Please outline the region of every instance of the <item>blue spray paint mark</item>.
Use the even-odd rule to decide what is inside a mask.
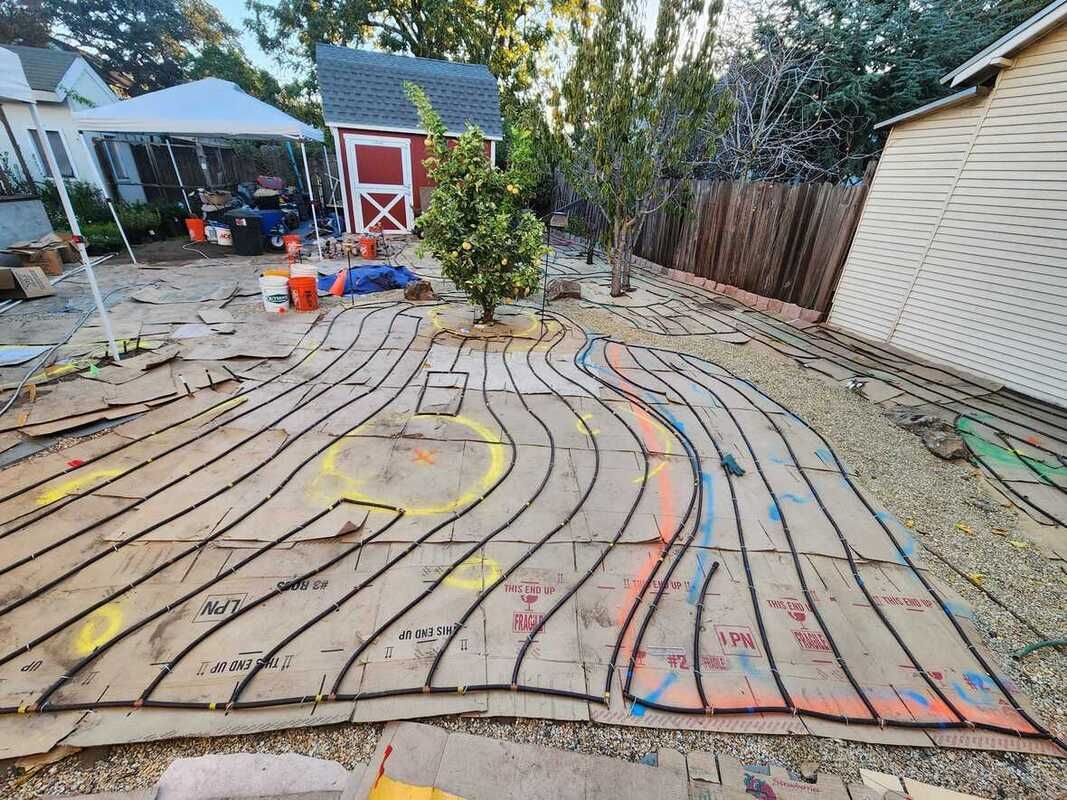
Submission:
[[[929,699],[923,694],[915,690],[907,689],[898,690],[901,696],[927,709],[930,705]]]
[[[679,676],[674,672],[669,672],[660,683],[645,699],[650,702],[657,702],[667,689],[677,681]],[[630,712],[632,716],[638,717],[642,717],[647,710],[640,700],[635,700]]]
[[[836,468],[837,465],[832,453],[826,448],[819,448],[815,450],[815,455],[828,466]]]
[[[779,500],[788,500],[796,504],[801,505],[810,502],[811,498],[791,493],[787,493],[779,496]],[[768,516],[772,522],[781,522],[781,514],[779,504],[772,500],[769,505],[768,510]]]
[[[759,675],[759,671],[754,663],[752,654],[748,653],[739,653],[738,658],[743,672],[747,675],[754,677]]]
[[[962,617],[973,621],[974,617],[972,609],[968,606],[964,604],[954,602],[950,600],[945,600],[945,605],[949,612],[956,616]]]

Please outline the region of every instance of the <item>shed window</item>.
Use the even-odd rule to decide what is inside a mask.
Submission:
[[[75,173],[64,143],[59,131],[47,130],[47,135],[56,159],[62,178],[76,178]],[[50,177],[50,171],[48,167],[48,161],[38,131],[34,129],[30,129],[31,136],[40,162],[45,175]]]

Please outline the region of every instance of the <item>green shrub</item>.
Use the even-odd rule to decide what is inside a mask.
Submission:
[[[139,243],[160,230],[161,224],[161,218],[158,210],[152,206],[145,203],[123,203],[118,208],[119,217],[128,238],[135,243]]]
[[[507,170],[496,169],[486,157],[483,132],[471,124],[451,148],[446,141],[444,124],[421,88],[408,82],[406,90],[428,134],[426,140],[429,157],[422,162],[436,186],[429,205],[415,223],[423,237],[419,252],[430,252],[442,263],[442,273],[482,309],[481,323],[492,323],[495,307],[506,298],[520,296],[537,287],[539,272],[536,262],[545,251],[543,224],[522,203],[536,183],[530,138],[518,130],[513,137]]]
[[[118,227],[112,222],[92,222],[81,225],[83,237],[86,239],[88,252],[94,255],[108,253],[122,250],[124,246]]]
[[[101,191],[95,184],[84,181],[68,180],[65,183],[72,207],[81,225],[108,222],[112,216]],[[53,181],[43,181],[38,184],[40,196],[50,221],[55,230],[69,230],[69,224],[59,198],[59,194]]]

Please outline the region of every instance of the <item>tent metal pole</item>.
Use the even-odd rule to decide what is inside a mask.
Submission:
[[[322,259],[321,241],[316,211],[314,205],[314,196],[311,190],[312,185],[306,152],[306,146],[302,139],[300,142],[303,163],[307,180],[307,185],[309,188],[309,195],[315,233],[316,244],[319,258]]]
[[[138,263],[120,220],[114,201],[103,177],[98,168],[89,143],[86,132],[82,131],[80,137],[88,162],[99,185],[100,185],[131,260],[134,265]]]
[[[35,103],[30,103],[29,108],[43,150],[64,211],[71,229],[72,236],[86,271],[94,301],[107,337],[111,355],[116,362],[121,361],[108,314],[81,234],[80,226],[73,208],[53,150],[44,125],[40,117]]]
[[[164,137],[170,158],[176,177],[177,181],[182,193],[184,203],[190,216],[193,214],[190,202],[172,149],[170,136]]]

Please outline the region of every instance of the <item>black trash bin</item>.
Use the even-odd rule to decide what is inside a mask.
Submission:
[[[255,209],[242,208],[228,212],[225,216],[232,233],[234,252],[239,255],[253,256],[264,254],[264,238],[262,230],[261,216]]]

